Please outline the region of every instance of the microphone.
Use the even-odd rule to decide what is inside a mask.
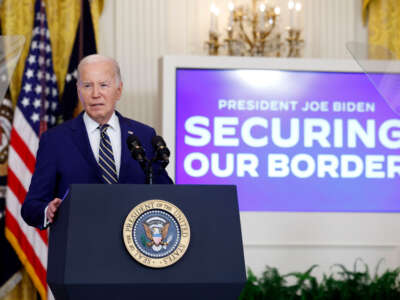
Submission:
[[[169,164],[169,160],[170,152],[168,148],[167,147],[165,142],[161,136],[154,136],[152,139],[152,145],[155,150],[156,154],[156,159],[161,161],[162,165],[164,168]]]
[[[128,148],[131,153],[132,157],[136,160],[143,166],[146,161],[146,157],[145,152],[137,136],[131,134],[129,135],[128,136],[126,142],[127,142]]]

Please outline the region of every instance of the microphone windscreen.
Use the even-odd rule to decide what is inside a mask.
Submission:
[[[152,145],[153,147],[158,148],[162,146],[166,147],[166,143],[165,142],[161,136],[154,136],[152,139]]]
[[[137,136],[136,136],[132,134],[130,134],[129,136],[128,134],[127,141],[128,148],[131,152],[135,147],[141,147],[141,144]]]

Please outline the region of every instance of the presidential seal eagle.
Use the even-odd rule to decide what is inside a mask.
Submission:
[[[144,227],[146,236],[150,241],[146,243],[147,248],[148,247],[153,247],[153,250],[158,251],[159,251],[159,247],[161,250],[161,246],[167,246],[169,242],[165,240],[167,236],[170,223],[168,222],[161,228],[157,226],[151,227],[145,223],[142,223]]]

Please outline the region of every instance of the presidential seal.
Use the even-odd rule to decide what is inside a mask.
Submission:
[[[131,210],[126,219],[123,228],[123,239],[127,250],[134,259],[143,265],[154,268],[163,268],[171,265],[178,261],[185,253],[189,245],[190,239],[190,229],[188,221],[182,211],[174,205],[164,200],[149,200],[139,204]]]

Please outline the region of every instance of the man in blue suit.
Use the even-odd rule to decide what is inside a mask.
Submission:
[[[148,158],[152,158],[154,154],[152,148],[151,141],[155,134],[154,129],[141,123],[125,118],[115,110],[116,103],[120,99],[122,92],[122,84],[119,67],[116,61],[110,58],[99,55],[91,55],[84,58],[78,66],[78,72],[77,89],[79,98],[83,105],[84,112],[74,119],[47,131],[41,137],[37,154],[35,169],[27,195],[21,209],[21,215],[28,224],[43,229],[49,223],[53,223],[55,215],[70,184],[89,183],[130,183],[143,184],[146,180],[145,175],[138,162],[132,159],[126,141],[129,134],[135,134],[141,142]],[[153,182],[160,184],[169,184],[173,182],[159,164],[154,164]],[[101,128],[105,128],[107,139],[104,138]]]

